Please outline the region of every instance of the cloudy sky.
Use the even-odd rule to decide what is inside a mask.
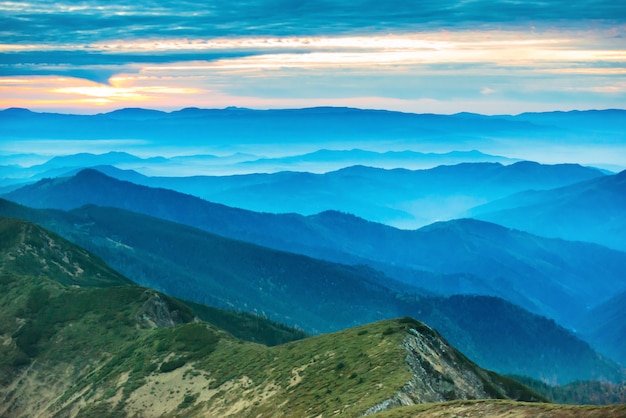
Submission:
[[[553,110],[624,108],[626,103],[626,2],[613,0],[541,1],[507,0],[400,0],[396,1],[350,0],[220,0],[206,1],[137,0],[133,1],[0,1],[0,108],[25,107],[37,110],[83,113],[95,113],[123,107],[139,107],[169,110],[185,107],[218,108],[236,106],[262,109],[329,105],[439,113],[474,112],[492,114]]]

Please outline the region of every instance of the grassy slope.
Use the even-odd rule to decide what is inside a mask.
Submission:
[[[577,406],[515,402],[504,400],[479,400],[477,401],[455,401],[437,404],[427,404],[400,408],[375,414],[375,418],[426,418],[435,417],[440,418],[467,417],[499,418],[504,416],[512,418],[533,418],[537,417],[550,418],[620,418],[626,416],[626,405],[600,407],[596,406]]]
[[[132,285],[130,281],[109,268],[98,258],[52,233],[26,222],[0,218],[0,386],[0,416],[31,415],[40,410],[56,411],[72,403],[76,397],[88,398],[97,392],[96,383],[132,370],[122,386],[127,389],[140,385],[142,373],[154,369],[173,349],[181,356],[191,358],[205,355],[222,335],[231,336],[211,325],[191,323],[197,313],[183,303],[154,291]],[[301,332],[252,316],[196,306],[199,316],[225,323],[230,330],[252,340],[273,343],[289,341],[304,337]],[[178,327],[162,329],[158,327],[187,323]]]
[[[57,235],[44,230],[35,225],[0,217],[0,254],[4,255],[2,262],[2,269],[17,274],[40,275],[44,274],[64,285],[91,286],[115,286],[131,284],[130,280],[109,268],[101,259],[76,246],[72,245]]]
[[[16,324],[3,331],[3,338],[11,342],[3,354],[3,375],[8,379],[0,393],[6,409],[0,411],[9,416],[27,416],[44,410],[48,413],[93,416],[102,411],[112,411],[122,416],[142,410],[149,415],[165,413],[182,416],[199,415],[273,416],[277,415],[302,416],[340,410],[352,417],[393,395],[411,378],[402,344],[406,322],[386,321],[334,334],[315,337],[272,348],[239,340],[206,323],[183,323],[189,319],[183,306],[169,306],[170,313],[178,310],[181,324],[167,328],[152,328],[146,318],[146,305],[162,298],[157,293],[134,286],[99,288],[65,288],[52,280],[4,275],[2,285],[4,291],[2,324]],[[11,315],[22,320],[10,321]]]

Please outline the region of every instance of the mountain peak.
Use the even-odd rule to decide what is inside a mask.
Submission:
[[[507,388],[503,381],[499,382],[450,345],[439,333],[428,326],[412,318],[404,318],[389,322],[382,334],[391,334],[397,329],[403,329],[397,325],[404,326],[405,334],[401,343],[407,353],[405,360],[411,371],[412,377],[394,396],[379,403],[366,411],[366,415],[401,406],[447,401],[455,399],[505,399],[514,396],[516,400],[535,401],[543,400],[541,396],[519,385],[515,390],[523,390],[515,394],[513,388]]]
[[[101,115],[108,117],[120,120],[138,120],[136,121],[158,119],[167,116],[167,113],[162,111],[149,109],[139,108],[123,108],[106,113]]]
[[[25,108],[21,108],[13,107],[12,108],[8,108],[2,111],[4,114],[12,116],[24,116],[33,114],[35,113],[30,110]]]
[[[478,233],[476,232],[485,233],[495,233],[493,232],[504,233],[510,230],[497,224],[472,218],[461,218],[448,221],[441,221],[422,227],[417,231],[430,232],[439,231],[437,232],[460,230],[467,232]]]
[[[103,179],[105,178],[115,180],[116,182],[118,181],[110,177],[98,170],[94,168],[84,168],[76,173],[74,177],[77,179],[92,179],[96,178],[99,179]]]

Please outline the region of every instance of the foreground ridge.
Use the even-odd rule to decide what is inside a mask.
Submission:
[[[473,399],[504,398],[529,401],[546,401],[544,398],[518,383],[480,368],[461,353],[449,345],[439,333],[426,325],[410,318],[404,318],[397,321],[406,324],[410,327],[402,343],[407,352],[405,360],[413,374],[412,378],[392,397],[367,410],[364,415],[368,415],[385,410],[418,404],[449,401],[455,399]]]
[[[518,402],[507,400],[463,400],[440,403],[433,403],[399,408],[375,414],[376,418],[423,418],[438,417],[436,418],[467,416],[479,416],[485,418],[499,418],[505,416],[512,416],[520,418],[534,418],[540,416],[546,418],[620,418],[626,415],[626,405],[602,406],[575,406],[554,404]]]
[[[0,416],[101,416],[113,413],[117,416],[319,416],[340,411],[348,417],[413,403],[453,399],[481,398],[536,399],[541,397],[522,385],[480,368],[448,344],[436,331],[411,318],[387,320],[272,347],[240,340],[215,325],[201,321],[194,310],[184,303],[155,291],[133,285],[94,256],[41,227],[22,221],[0,218],[0,236],[7,238],[0,249],[0,319],[2,344],[0,348]]]

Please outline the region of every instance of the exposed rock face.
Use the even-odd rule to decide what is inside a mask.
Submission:
[[[158,294],[153,292],[149,292],[152,293],[148,300],[144,304],[139,314],[139,320],[141,322],[149,327],[156,328],[154,327],[162,328],[171,327],[184,322],[181,317],[179,311],[171,309],[167,302]]]
[[[504,388],[500,388],[488,374],[447,343],[438,332],[422,324],[419,331],[414,328],[410,329],[404,340],[403,345],[407,352],[405,360],[413,373],[411,380],[405,384],[395,396],[380,403],[366,411],[364,415],[368,415],[393,408],[423,403],[443,402],[453,400],[483,399],[492,398],[509,398]]]

